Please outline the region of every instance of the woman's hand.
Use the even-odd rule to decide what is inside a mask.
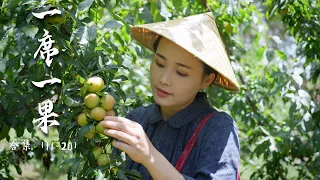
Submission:
[[[112,143],[113,146],[127,153],[133,161],[143,164],[148,164],[154,162],[154,153],[156,152],[154,147],[147,136],[140,124],[125,118],[124,117],[106,116],[102,124],[106,128],[104,132],[105,135],[113,137],[119,140],[119,141],[114,140]]]
[[[151,175],[154,180],[171,179],[175,180],[184,178],[162,154],[153,146],[148,137],[144,131],[141,125],[135,122],[125,118],[121,117],[110,116],[106,116],[103,121],[102,125],[106,128],[104,132],[107,135],[115,138],[121,141],[114,140],[112,143],[113,146],[127,153],[133,161],[143,164],[147,169]],[[154,160],[157,159],[157,161]]]

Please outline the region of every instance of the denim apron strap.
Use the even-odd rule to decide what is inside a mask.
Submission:
[[[180,173],[181,171],[195,144],[197,140],[199,134],[201,130],[208,120],[216,111],[212,113],[211,113],[208,115],[203,119],[201,121],[195,130],[192,136],[188,142],[182,153],[177,162],[175,166],[176,170],[177,169]]]
[[[184,165],[196,142],[199,134],[201,130],[212,115],[218,111],[214,111],[216,112],[211,113],[208,115],[203,119],[201,121],[194,132],[192,136],[188,142],[186,146],[178,160],[175,166],[176,170],[177,169],[180,173]],[[240,175],[239,170],[238,168],[237,180],[240,180]]]

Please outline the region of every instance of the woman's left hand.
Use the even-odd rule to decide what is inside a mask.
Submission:
[[[104,132],[105,135],[113,137],[119,141],[114,140],[112,143],[113,146],[123,151],[128,154],[131,159],[136,162],[143,164],[154,162],[154,153],[156,152],[154,147],[140,124],[130,120],[123,117],[110,116],[106,116],[102,124],[106,128]]]

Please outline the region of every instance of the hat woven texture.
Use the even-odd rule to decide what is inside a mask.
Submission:
[[[225,47],[223,43],[211,12],[207,13],[190,16],[184,18],[161,22],[134,26],[131,27],[131,34],[133,38],[144,46],[152,51],[154,43],[159,35],[165,37],[183,48],[218,72],[218,74],[213,83],[214,85],[233,92],[239,92],[240,90],[239,85],[237,81],[229,59],[225,50]]]

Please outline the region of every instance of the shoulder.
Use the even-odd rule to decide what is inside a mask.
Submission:
[[[228,141],[233,141],[233,142],[239,149],[238,131],[237,126],[235,122],[231,116],[228,113],[224,112],[215,111],[206,124],[202,131],[202,135],[201,139],[202,143],[200,144],[205,145],[205,144],[209,145],[213,145],[214,143],[216,146],[218,141],[221,146],[223,144],[227,144]]]
[[[202,131],[202,135],[199,138],[200,141],[198,145],[199,151],[196,173],[198,177],[202,176],[205,177],[209,177],[209,176],[213,179],[236,179],[239,165],[240,165],[240,150],[238,134],[236,124],[230,115],[225,112],[220,112],[216,111],[213,116],[209,119]]]
[[[217,131],[229,129],[237,129],[236,123],[235,122],[231,116],[227,113],[223,111],[214,111],[212,116],[209,119],[206,125],[207,132],[208,131]]]

